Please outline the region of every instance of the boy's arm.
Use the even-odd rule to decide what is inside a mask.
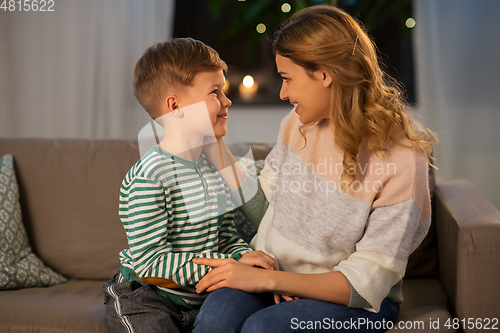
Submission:
[[[173,246],[168,240],[169,228],[168,230],[169,215],[166,209],[166,204],[171,199],[165,196],[163,186],[157,181],[139,177],[135,177],[127,186],[122,185],[120,196],[120,216],[126,232],[131,255],[134,262],[134,269],[138,277],[143,281],[148,283],[172,288],[186,286],[197,283],[211,268],[195,265],[192,261],[195,257],[206,258],[239,258],[239,253],[233,254],[226,254],[214,252],[199,253],[190,251],[182,252],[173,252]]]

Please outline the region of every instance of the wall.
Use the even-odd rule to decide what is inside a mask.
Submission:
[[[500,164],[500,112],[498,96],[500,89],[500,67],[498,62],[500,58],[500,37],[497,26],[500,9],[500,1],[490,0],[419,0],[414,2],[414,12],[416,21],[414,45],[416,63],[418,116],[440,135],[440,142],[436,149],[438,177],[464,177],[470,179],[478,188],[496,207],[500,207],[500,175],[498,171]]]

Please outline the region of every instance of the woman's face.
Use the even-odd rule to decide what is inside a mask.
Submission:
[[[304,68],[298,65],[288,58],[277,54],[276,57],[277,70],[283,79],[280,95],[280,99],[285,100],[289,100],[291,104],[296,106],[295,111],[299,116],[302,124],[309,124],[327,118],[331,118],[329,113],[332,94],[332,77],[325,71],[320,69],[312,73],[312,77],[308,74]]]

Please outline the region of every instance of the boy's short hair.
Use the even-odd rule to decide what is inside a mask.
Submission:
[[[196,74],[202,71],[215,71],[220,70],[227,71],[227,66],[225,62],[221,60],[218,53],[213,49],[202,42],[191,38],[176,38],[168,41],[160,41],[148,48],[137,62],[133,71],[133,80],[134,94],[138,101],[152,118],[155,119],[162,116],[161,107],[164,98],[170,93],[178,93],[182,87],[191,85]]]

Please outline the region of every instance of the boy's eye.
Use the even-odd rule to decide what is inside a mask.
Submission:
[[[212,94],[213,93],[217,94],[217,90],[218,89],[214,90],[210,93]]]

